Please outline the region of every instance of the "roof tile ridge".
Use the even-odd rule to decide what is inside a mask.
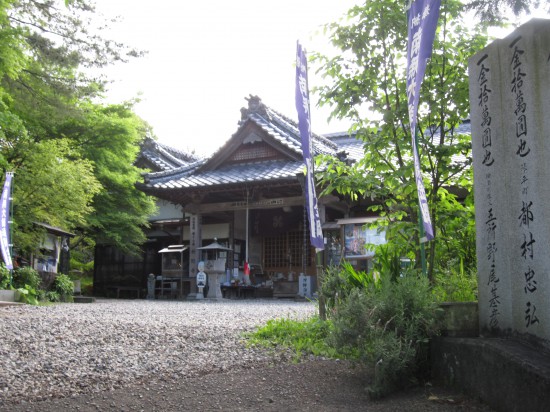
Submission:
[[[171,161],[181,166],[187,165],[193,162],[193,160],[189,161],[186,161],[175,156],[166,149],[165,147],[159,146],[158,150]]]
[[[256,116],[263,120],[268,126],[261,125],[259,126],[267,132],[271,134],[273,130],[277,132],[280,136],[284,137],[288,136],[290,130],[286,130],[278,124],[274,123],[272,119],[267,121],[261,114],[257,113],[251,113],[249,116],[253,121],[255,116]],[[301,143],[295,139],[291,139],[296,143],[296,145],[300,150],[301,155]]]
[[[199,160],[198,156],[192,153],[190,153],[166,144],[159,141],[155,141],[155,143],[159,149],[166,153],[175,158],[180,162],[185,160],[180,159],[173,154],[173,153],[177,153],[179,155],[188,159],[187,163],[190,163],[194,161]]]
[[[300,138],[300,134],[298,125],[295,121],[273,109],[267,106],[266,107],[267,111],[270,111],[294,128],[293,132]],[[313,132],[311,134],[313,139],[323,143],[331,148],[331,149],[335,150],[339,147],[335,143],[321,135]]]
[[[160,178],[165,177],[176,174],[188,172],[199,167],[206,162],[207,158],[203,159],[200,159],[192,163],[175,168],[163,171],[149,173],[145,173],[148,178]]]

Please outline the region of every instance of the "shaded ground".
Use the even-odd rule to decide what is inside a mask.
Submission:
[[[266,365],[255,369],[241,369],[223,373],[214,373],[192,378],[187,378],[174,382],[170,377],[155,384],[144,382],[121,389],[68,398],[9,406],[9,411],[39,411],[43,412],[76,411],[204,411],[216,410],[237,411],[410,411],[490,411],[491,409],[475,400],[452,391],[427,386],[402,392],[380,401],[369,401],[364,388],[368,384],[365,371],[346,362],[327,360],[311,360],[296,364],[279,364],[275,366]]]

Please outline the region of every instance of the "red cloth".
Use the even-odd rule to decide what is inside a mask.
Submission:
[[[245,262],[244,265],[244,274],[246,275],[250,275],[250,268],[248,262]]]

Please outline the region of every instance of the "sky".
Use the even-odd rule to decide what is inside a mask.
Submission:
[[[247,106],[246,96],[257,95],[269,107],[293,119],[297,118],[294,100],[296,43],[298,38],[307,50],[319,50],[319,37],[312,37],[322,24],[335,21],[359,0],[281,0],[269,3],[256,0],[222,0],[196,1],[166,0],[159,2],[136,0],[96,0],[96,10],[107,16],[121,15],[123,21],[114,25],[110,36],[138,48],[148,50],[148,56],[108,69],[105,73],[112,81],[107,99],[114,103],[140,96],[142,101],[135,106],[135,112],[152,126],[159,141],[180,149],[192,150],[201,155],[207,155],[215,151],[237,131],[241,108]],[[328,110],[320,112],[312,107],[313,132],[322,133],[346,130],[348,125],[333,123],[327,124]],[[310,73],[310,88],[314,82]]]
[[[280,0],[276,2],[265,2],[257,0],[211,0],[196,1],[166,0],[155,2],[140,0],[96,0],[96,11],[108,17],[121,16],[121,22],[111,25],[110,37],[134,47],[148,51],[147,56],[105,69],[105,74],[112,82],[107,98],[108,102],[116,103],[138,97],[142,100],[134,108],[135,112],[152,126],[158,141],[179,149],[193,151],[200,155],[209,155],[218,149],[237,131],[241,108],[247,106],[246,96],[257,95],[269,107],[292,119],[297,120],[294,98],[296,40],[300,41],[308,51],[323,51],[328,48],[328,41],[320,32],[321,25],[336,21],[361,0]],[[349,124],[337,121],[327,122],[330,110],[316,108],[312,97],[311,118],[313,132],[321,134],[348,130]],[[309,76],[310,89],[322,80],[310,71]],[[497,34],[503,37],[508,31],[502,31]],[[549,17],[541,14],[536,17]]]

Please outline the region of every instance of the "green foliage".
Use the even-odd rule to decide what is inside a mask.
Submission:
[[[141,245],[146,239],[142,229],[148,225],[148,217],[155,212],[156,205],[153,198],[136,189],[135,183],[141,179],[142,170],[132,165],[139,151],[139,145],[148,133],[147,125],[140,119],[125,105],[113,105],[105,107],[89,107],[85,118],[73,120],[62,126],[68,133],[78,129],[80,145],[83,155],[94,162],[96,175],[103,188],[94,198],[95,212],[87,216],[87,234],[104,243],[114,244],[125,253],[139,254]]]
[[[17,290],[20,294],[20,300],[21,302],[33,305],[38,305],[39,301],[38,302],[39,291],[35,288],[29,285],[25,285],[22,287],[17,288]]]
[[[83,272],[73,272],[69,275],[72,281],[79,280],[80,282],[81,293],[84,295],[93,295],[93,262],[91,262],[92,270],[88,270]],[[71,262],[71,267],[73,267],[72,264]]]
[[[297,361],[305,354],[334,358],[340,357],[336,350],[326,344],[326,339],[330,331],[331,326],[330,322],[322,321],[316,316],[304,321],[300,321],[289,319],[281,319],[269,320],[266,325],[247,335],[248,342],[252,345],[258,345],[270,348],[278,346],[286,348],[292,348],[295,352]]]
[[[418,202],[414,179],[414,172],[406,87],[406,60],[407,24],[402,1],[382,0],[367,2],[350,10],[347,23],[328,25],[326,29],[334,46],[341,52],[333,57],[314,55],[314,62],[328,83],[319,89],[320,105],[330,105],[333,117],[350,120],[353,124],[350,131],[364,142],[365,151],[363,159],[355,163],[330,157],[320,157],[316,160],[321,167],[317,169],[326,193],[338,192],[349,197],[385,218],[384,223],[387,227],[387,238],[402,255],[412,253],[414,263],[419,264]],[[432,55],[421,90],[417,135],[422,169],[431,216],[435,227],[436,240],[428,245],[427,258],[430,280],[439,263],[436,257],[439,243],[451,242],[457,246],[450,231],[466,225],[466,206],[445,189],[451,186],[471,190],[471,136],[460,133],[458,127],[469,115],[469,85],[467,69],[468,58],[487,44],[486,34],[463,21],[462,4],[456,0],[442,2],[439,24]],[[474,267],[476,262],[464,260],[467,267]],[[450,224],[449,218],[455,219],[456,223]],[[439,236],[444,229],[444,236]]]
[[[87,0],[67,2],[67,7],[61,7],[55,2],[37,2],[33,0],[0,1],[0,169],[14,171],[17,177],[14,186],[14,243],[21,252],[36,252],[44,233],[34,222],[46,223],[76,233],[85,239],[80,246],[93,248],[92,238],[115,244],[124,252],[137,253],[144,238],[143,229],[154,210],[154,202],[133,186],[140,178],[140,170],[133,166],[140,143],[150,131],[148,126],[132,112],[132,103],[108,106],[98,103],[107,81],[101,77],[90,77],[83,71],[83,67],[103,67],[114,62],[140,56],[141,52],[100,36],[96,23],[103,25],[104,20],[95,18],[93,3]]]
[[[474,10],[479,17],[485,22],[491,24],[497,24],[506,20],[506,15],[511,12],[517,16],[518,16],[524,13],[528,14],[544,4],[544,1],[538,0],[465,0],[465,6],[466,10]],[[550,6],[547,2],[546,7],[546,12],[550,14]]]
[[[71,242],[71,256],[70,265],[71,269],[86,275],[92,275],[94,267],[94,255],[95,241],[89,237],[78,235]]]
[[[13,286],[16,288],[29,288],[35,291],[38,290],[41,283],[41,278],[36,270],[28,266],[15,269],[13,273]]]
[[[92,202],[94,195],[100,191],[100,184],[95,177],[92,163],[88,160],[82,158],[74,148],[68,139],[59,139],[55,141],[51,140],[26,145],[25,156],[17,170],[17,179],[14,185],[14,241],[20,250],[32,252],[44,237],[44,229],[35,225],[35,222],[43,222],[54,226],[71,228],[85,225],[86,217],[93,211]]]
[[[322,278],[322,282],[320,292],[325,299],[325,304],[328,310],[333,309],[354,290],[367,288],[369,284],[374,283],[373,276],[361,271],[356,271],[349,262],[343,261],[341,266],[330,266],[325,268]]]
[[[402,254],[395,250],[393,244],[383,244],[381,245],[377,245],[374,249],[375,254],[373,260],[373,273],[382,274],[394,281],[399,277],[400,277],[402,272],[400,258]]]
[[[459,260],[463,271],[472,272],[476,270],[477,263],[476,254],[476,245],[475,212],[472,192],[459,206],[455,196],[448,196],[446,190],[440,190],[439,215],[439,231],[438,236],[439,240],[435,246],[435,260],[440,264],[435,269],[436,272],[446,271],[449,263],[453,263],[457,268],[456,261]]]
[[[0,289],[6,289],[10,286],[11,280],[11,276],[10,272],[6,267],[4,263],[0,263]]]
[[[68,302],[73,300],[73,297],[72,297],[74,289],[74,285],[71,279],[66,274],[60,274],[56,276],[53,286],[53,289],[59,296],[62,301]]]
[[[45,300],[49,302],[60,302],[61,300],[61,295],[56,291],[48,291],[44,293],[44,299],[41,300]]]
[[[440,302],[470,302],[477,301],[477,272],[474,270],[465,271],[461,260],[456,258],[447,262],[447,267],[440,272],[436,272],[436,279],[433,290],[437,300]]]
[[[426,277],[407,276],[399,278],[393,283],[388,276],[383,276],[378,287],[371,285],[365,289],[357,289],[351,292],[347,298],[341,302],[332,314],[333,332],[330,336],[329,343],[346,356],[359,359],[373,369],[375,378],[369,394],[374,397],[384,396],[393,390],[413,383],[427,371],[427,344],[430,337],[438,333],[437,306]]]

